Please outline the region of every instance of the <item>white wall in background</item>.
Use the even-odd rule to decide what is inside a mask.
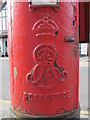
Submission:
[[[1,56],[1,39],[0,41],[0,58]]]
[[[88,44],[86,43],[82,43],[81,46],[81,55],[87,55],[88,51]]]

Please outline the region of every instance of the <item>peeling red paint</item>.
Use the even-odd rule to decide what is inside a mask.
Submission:
[[[28,2],[13,2],[10,8],[12,12],[11,17],[12,15],[14,16],[9,18],[11,19],[13,18],[12,24],[9,23],[9,30],[10,32],[12,28],[12,32],[9,33],[9,53],[10,75],[10,79],[11,93],[14,92],[11,95],[11,106],[16,110],[20,109],[23,115],[23,112],[28,113],[28,115],[47,115],[45,116],[51,115],[55,115],[64,113],[72,110],[72,108],[78,108],[79,104],[78,91],[78,82],[79,78],[78,75],[79,69],[78,62],[79,64],[78,49],[77,45],[78,43],[78,36],[77,32],[78,28],[78,3],[74,3],[68,2],[70,3],[63,3],[65,2],[60,3],[60,9],[56,13],[55,9],[51,9],[54,8],[49,6],[42,7],[42,6],[34,10],[30,10]],[[73,10],[73,6],[76,8],[74,12]],[[74,26],[73,23],[74,19],[75,21]],[[14,85],[14,80],[16,81]],[[38,36],[37,38],[37,34],[39,34]],[[66,40],[65,42],[65,38],[66,36]]]

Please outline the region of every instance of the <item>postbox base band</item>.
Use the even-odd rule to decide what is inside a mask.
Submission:
[[[38,115],[32,115],[24,113],[23,113],[12,108],[11,107],[11,111],[14,117],[17,118],[30,118],[28,119],[33,118],[80,118],[80,107],[78,107],[78,108],[68,112],[62,114],[54,115],[49,116],[51,115],[44,116],[46,115],[42,116]]]

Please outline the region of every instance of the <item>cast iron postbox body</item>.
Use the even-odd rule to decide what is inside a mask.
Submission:
[[[11,107],[14,112],[17,116],[23,117],[27,116],[34,117],[54,117],[58,116],[63,117],[69,116],[68,117],[74,116],[80,111],[78,110],[79,106],[78,92],[79,86],[79,61],[78,46],[79,42],[78,35],[78,2],[57,2],[54,4],[50,4],[38,5],[28,1],[24,2],[11,1],[9,4],[8,34],[9,38],[9,56],[10,76],[10,80],[11,102]]]

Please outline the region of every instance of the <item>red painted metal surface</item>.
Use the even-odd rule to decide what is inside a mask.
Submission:
[[[88,43],[89,41],[89,2],[80,2],[80,43]]]
[[[78,108],[79,104],[78,96],[79,76],[79,60],[78,49],[79,49],[78,45],[79,41],[78,36],[78,3],[74,3],[70,2],[65,4],[64,2],[60,3],[60,10],[57,11],[50,6],[38,7],[31,9],[28,2],[15,2],[10,4],[9,5],[9,19],[8,23],[9,29],[8,28],[9,42],[9,55],[10,77],[11,100],[11,107],[23,113],[27,113],[31,115],[47,115],[45,116],[61,114]]]

